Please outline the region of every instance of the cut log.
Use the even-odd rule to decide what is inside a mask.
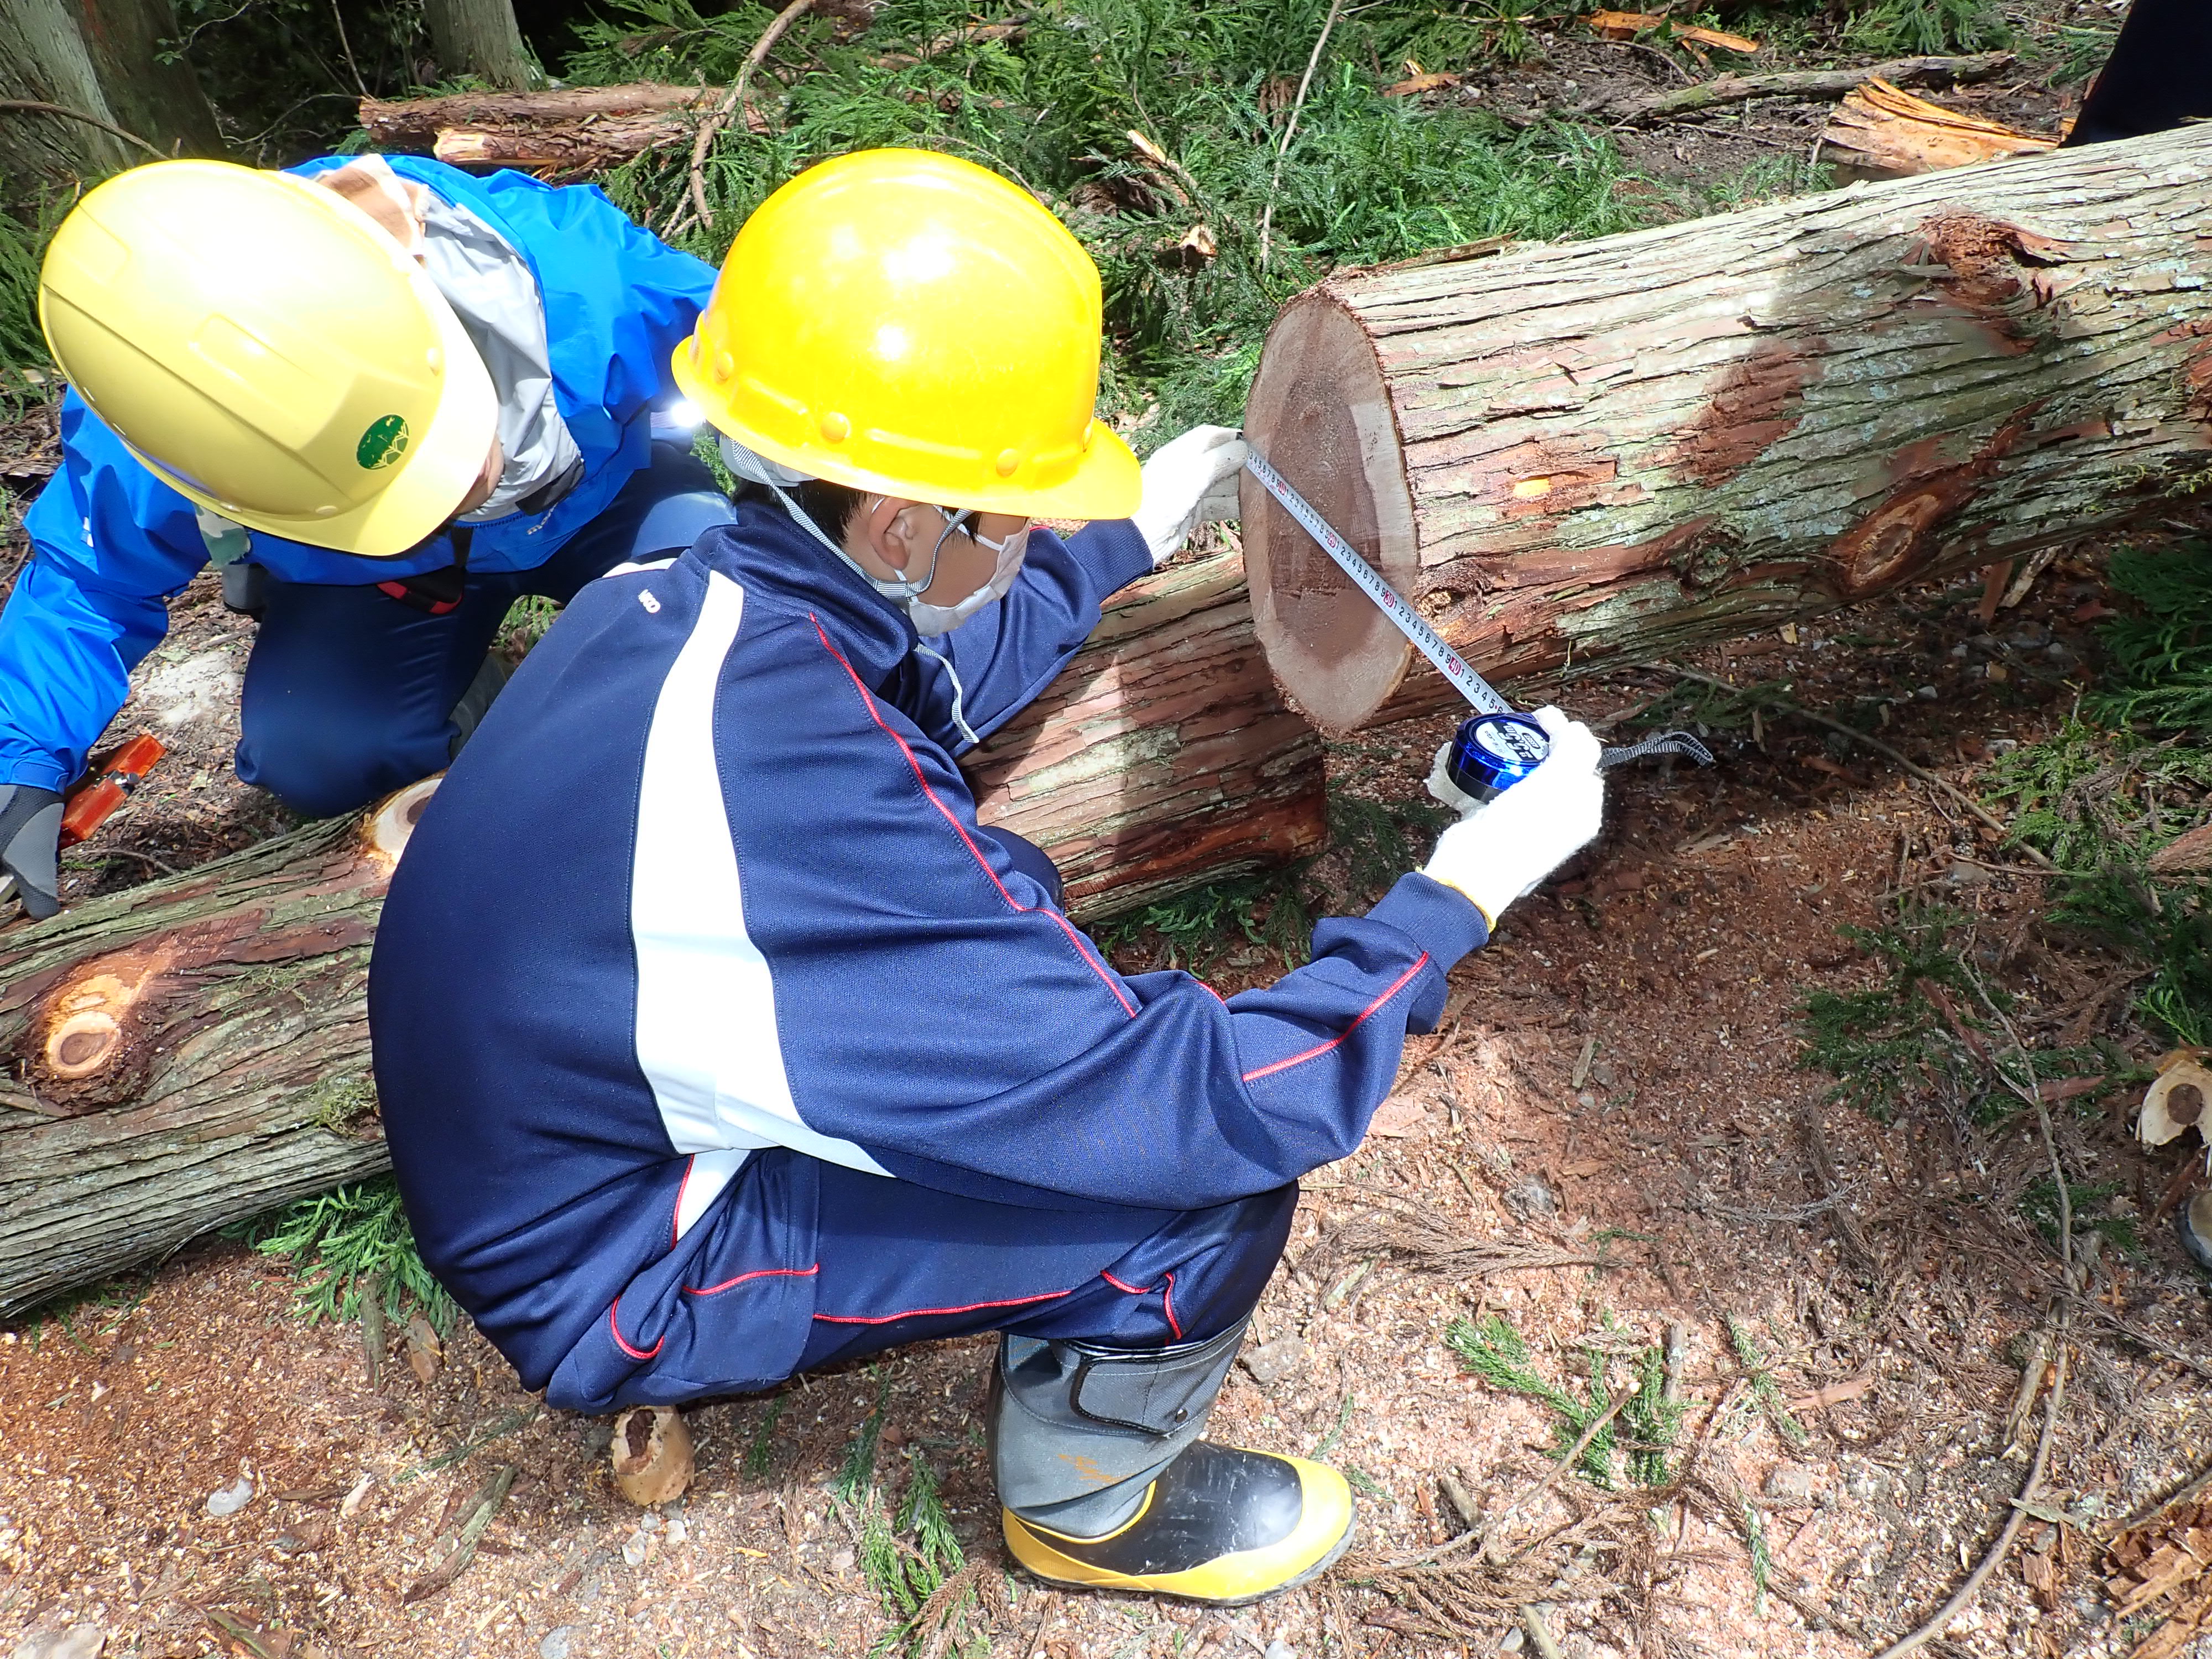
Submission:
[[[689,145],[699,119],[712,111],[723,95],[722,88],[635,82],[614,86],[516,94],[465,94],[408,100],[361,100],[358,119],[377,149],[428,152],[451,164],[520,167],[568,177],[620,165],[659,146]],[[746,113],[750,130],[765,131],[765,118],[749,103]]]
[[[161,1255],[211,1228],[385,1167],[386,1160],[374,1114],[364,991],[370,940],[389,873],[432,784],[397,795],[370,817],[334,820],[166,880],[65,911],[59,918],[0,933],[0,1315]]]
[[[0,932],[0,1316],[162,1255],[211,1229],[387,1167],[370,1079],[365,988],[370,942],[387,879],[434,780],[402,793],[366,817],[320,823],[223,860]],[[973,763],[981,817],[1038,842],[1063,863],[1073,915],[1094,917],[1204,880],[1318,852],[1326,836],[1322,758],[1316,737],[1278,700],[1253,633],[1237,555],[1228,552],[1156,573],[1115,597],[1096,637],[1045,696],[988,744]]]
[[[1068,914],[1085,921],[1172,894],[1201,881],[1279,865],[1322,851],[1327,837],[1325,776],[1320,743],[1311,728],[1281,702],[1255,635],[1240,555],[1228,551],[1157,572],[1115,597],[1091,641],[1048,691],[967,760],[981,821],[1012,829],[1046,850],[1062,871]]]
[[[1340,275],[1291,303],[1268,335],[1246,416],[1255,445],[1479,667],[1508,683],[1546,681],[1759,629],[1865,598],[1913,579],[2014,558],[2122,523],[2212,480],[2212,132],[2197,129],[1844,190],[1719,217],[1568,246],[1518,247],[1479,261]],[[1248,476],[1241,495],[1257,628],[1275,675],[1295,704],[1331,732],[1447,707],[1450,694],[1359,593]]]
[[[1630,125],[1679,118],[1759,98],[1826,100],[1839,98],[1872,77],[1880,76],[1896,85],[1951,85],[1990,79],[2012,66],[2016,60],[2012,53],[1998,52],[1959,57],[1927,57],[1898,59],[1855,68],[1782,71],[1759,75],[1724,74],[1689,87],[1651,92],[1626,92],[1601,98],[1586,106],[1583,112]]]
[[[1822,131],[1822,153],[1854,177],[1898,178],[2047,151],[2056,147],[2057,139],[2032,135],[1914,96],[1875,76],[1847,95]]]

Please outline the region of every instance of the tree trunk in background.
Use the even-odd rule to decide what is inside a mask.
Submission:
[[[527,91],[537,82],[537,72],[524,48],[511,0],[424,0],[436,60],[448,76],[472,75],[499,91]]]
[[[0,97],[58,104],[119,125],[107,101],[77,25],[76,13],[64,0],[0,0]],[[22,194],[33,181],[97,174],[144,159],[143,153],[88,124],[41,113],[0,112],[0,191],[11,197]]]
[[[210,1230],[388,1167],[374,1109],[364,994],[372,938],[389,874],[434,780],[397,795],[369,816],[317,824],[233,857],[0,932],[0,1316],[168,1252]],[[1155,574],[1115,598],[1097,636],[1048,695],[988,745],[973,767],[983,817],[1036,841],[1063,862],[1073,913],[1095,915],[1223,875],[1319,851],[1326,833],[1322,757],[1311,730],[1280,706],[1254,638],[1237,555],[1226,554]]]
[[[1109,599],[1099,629],[1050,690],[963,762],[983,823],[1007,827],[1042,848],[1062,871],[1066,911],[1079,921],[1095,920],[1224,876],[1280,865],[1322,851],[1327,842],[1325,773],[1320,744],[1310,727],[1281,702],[1255,635],[1240,555],[1227,551],[1153,573]]]
[[[118,125],[142,136],[166,155],[222,158],[227,154],[215,114],[188,60],[160,61],[180,35],[170,0],[73,0],[85,45]],[[133,152],[131,161],[147,160],[143,152]]]
[[[179,33],[168,0],[0,0],[0,97],[58,104],[137,135],[163,155],[222,156],[224,149],[213,112],[188,62],[161,63],[159,55]],[[35,181],[71,182],[150,160],[146,151],[88,123],[50,114],[0,112],[0,169],[8,195],[19,195]]]
[[[2124,523],[2212,483],[2212,136],[2202,128],[1836,191],[1744,212],[1578,244],[1521,247],[1482,262],[1344,273],[1292,302],[1270,332],[1246,415],[1254,444],[1479,667],[1509,684],[1600,670],[1848,605],[1908,581],[2011,558]],[[1332,732],[1447,707],[1453,696],[1324,555],[1247,477],[1241,493],[1258,632],[1277,678],[1297,705]]]

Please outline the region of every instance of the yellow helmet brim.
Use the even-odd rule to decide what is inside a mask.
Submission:
[[[672,356],[672,374],[684,397],[707,413],[709,422],[743,446],[784,466],[859,490],[951,507],[1042,519],[1093,520],[1127,518],[1142,501],[1141,465],[1127,443],[1101,422],[1091,422],[1084,454],[1068,477],[1052,485],[945,489],[930,483],[854,465],[817,447],[798,448],[746,426],[719,406],[723,401],[691,360],[690,342],[679,343]]]

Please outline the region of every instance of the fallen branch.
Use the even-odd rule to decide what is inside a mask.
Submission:
[[[2062,1267],[2068,1293],[2054,1299],[2051,1317],[2055,1331],[2056,1364],[2033,1462],[1997,1537],[1975,1569],[1932,1617],[1881,1651],[1875,1659],[1901,1659],[1936,1638],[1970,1605],[2008,1552],[2038,1500],[2063,1408],[2071,1350],[2065,1340],[2070,1319],[2070,1297],[2078,1291],[2072,1241],[2071,1197],[2046,1105],[2033,1080],[2033,1065],[2013,1024],[1976,980],[1975,988],[1985,1006],[2007,1033],[2028,1080],[2024,1082],[1991,1059],[1990,1065],[2008,1087],[2033,1108],[2057,1193]],[[2039,1370],[2047,1364],[2045,1346],[2039,1341],[2031,1351],[2030,1364]],[[2023,1397],[2029,1394],[2029,1384],[2023,1383]]]
[[[356,116],[375,149],[421,149],[433,144],[441,133],[459,130],[520,131],[550,123],[575,124],[653,114],[681,115],[703,109],[716,95],[709,88],[638,81],[610,86],[522,93],[471,92],[409,100],[361,99]]]
[[[1553,1488],[1564,1474],[1573,1468],[1593,1441],[1637,1395],[1638,1389],[1632,1384],[1623,1388],[1609,1400],[1603,1412],[1589,1423],[1562,1458],[1553,1464],[1543,1475],[1517,1495],[1484,1531],[1482,1554],[1485,1559],[1498,1565],[1506,1561],[1499,1547],[1505,1526],[1518,1517],[1524,1506]]]
[[[1895,86],[1965,83],[1990,79],[2010,67],[2016,59],[2010,52],[1990,52],[1960,57],[1918,57],[1847,69],[1786,71],[1752,76],[1723,75],[1691,87],[1657,93],[1613,97],[1586,106],[1582,113],[1607,117],[1619,125],[1634,125],[1763,97],[1783,97],[1806,100],[1838,99],[1876,76]]]
[[[167,160],[171,158],[149,141],[103,118],[69,106],[46,101],[8,99],[0,100],[0,110],[53,115],[98,128],[141,148],[157,160]]]
[[[1883,1650],[1875,1659],[1900,1659],[1938,1637],[1973,1600],[2007,1554],[2029,1514],[2027,1506],[2034,1503],[2039,1494],[2063,1404],[2070,1351],[2062,1344],[2033,1464],[1997,1538],[1972,1573],[1936,1613],[1911,1632]]]
[[[2011,838],[2013,830],[1947,780],[1911,761],[1899,750],[1855,727],[1771,695],[1762,694],[1762,701],[1775,712],[1793,715],[1830,729],[1881,754],[1913,775],[1948,794],[1956,803],[2001,836]],[[1695,671],[1665,665],[1664,671],[1680,678],[1733,692],[1745,692],[1753,688],[1739,687],[1720,678]],[[2046,871],[2056,872],[2058,867],[2036,848],[2022,844],[2020,851]]]
[[[1836,1172],[1820,1119],[1818,1103],[1808,1096],[1805,1100],[1801,1117],[1810,1166],[1826,1205],[1831,1206],[1838,1240],[1845,1253],[1862,1270],[1878,1281],[1885,1276],[1883,1264],[1855,1210],[1848,1203],[1848,1195]]]
[[[704,161],[715,137],[742,105],[745,90],[753,72],[794,23],[811,8],[814,0],[793,0],[773,19],[746,57],[721,104],[701,123],[695,137],[690,166],[689,189],[690,210],[701,227],[712,226],[712,211],[706,201],[703,182]],[[678,227],[673,219],[662,233],[665,237],[675,234]]]

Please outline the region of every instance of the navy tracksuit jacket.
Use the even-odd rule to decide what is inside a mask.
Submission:
[[[621,568],[587,586],[520,670],[432,801],[397,873],[377,937],[370,991],[378,1083],[393,1159],[424,1259],[521,1374],[555,1404],[588,1409],[763,1387],[821,1358],[958,1329],[1004,1328],[1138,1346],[1210,1334],[1250,1307],[1286,1235],[1297,1176],[1353,1151],[1395,1074],[1404,1032],[1433,1025],[1451,964],[1486,937],[1480,912],[1455,891],[1411,873],[1365,919],[1323,921],[1308,967],[1227,1002],[1184,972],[1120,975],[984,829],[949,745],[949,686],[915,655],[911,625],[771,505],[750,503],[673,562]],[[1096,625],[1102,598],[1150,566],[1132,526],[1105,523],[1063,542],[1038,531],[1014,590],[949,638],[971,726],[988,733],[1048,685]]]

